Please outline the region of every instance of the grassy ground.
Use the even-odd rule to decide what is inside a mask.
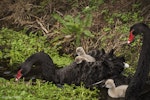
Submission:
[[[31,81],[27,82],[24,82],[23,80],[19,82],[14,82],[14,79],[13,79],[9,81],[2,78],[0,78],[0,86],[1,84],[0,91],[1,89],[0,95],[0,99],[3,100],[36,100],[92,100],[97,100],[98,96],[98,90],[94,90],[92,91],[88,89],[85,89],[83,85],[79,86],[69,85],[64,85],[64,86],[60,88],[51,83],[43,83],[39,80],[35,81],[33,86]]]

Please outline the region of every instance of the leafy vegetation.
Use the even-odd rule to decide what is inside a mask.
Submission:
[[[63,26],[61,29],[61,32],[67,34],[74,34],[76,37],[76,45],[79,46],[80,44],[80,38],[84,36],[91,37],[93,37],[92,33],[88,30],[89,26],[90,28],[92,24],[92,15],[90,14],[86,14],[85,18],[81,18],[81,15],[80,14],[78,15],[74,18],[73,16],[69,15],[64,16],[64,18],[63,18],[57,14],[52,15],[54,16],[54,18],[58,20]]]
[[[0,85],[1,85],[0,89],[1,89],[0,95],[1,95],[0,99],[6,100],[10,99],[20,100],[31,100],[35,99],[42,100],[40,99],[49,100],[82,100],[97,100],[98,94],[97,95],[98,90],[94,89],[96,90],[91,91],[88,89],[84,88],[84,86],[83,85],[79,86],[71,85],[72,86],[66,85],[62,86],[64,87],[59,88],[53,84],[48,82],[43,84],[40,80],[37,80],[35,84],[37,85],[33,85],[30,83],[32,83],[31,81],[27,82],[22,81],[17,83],[12,80],[8,81],[4,79],[1,78],[0,81]]]
[[[11,66],[15,64],[17,65],[18,64],[22,62],[28,57],[32,54],[36,52],[44,51],[44,52],[49,54],[52,58],[54,61],[54,63],[59,64],[57,65],[62,66],[70,64],[72,60],[71,59],[70,57],[66,55],[62,56],[61,57],[57,51],[57,48],[51,47],[45,36],[39,36],[36,34],[34,34],[30,33],[29,35],[23,34],[26,32],[24,31],[17,32],[6,28],[2,28],[4,29],[0,30],[0,41],[3,41],[0,44],[2,48],[2,50],[0,54],[1,55],[1,59],[5,59],[8,60],[9,65]]]

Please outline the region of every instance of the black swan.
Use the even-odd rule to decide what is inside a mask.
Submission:
[[[139,99],[140,93],[142,90],[148,78],[148,76],[150,68],[150,29],[146,24],[142,23],[136,23],[138,24],[134,24],[130,29],[130,33],[128,43],[131,43],[134,39],[135,35],[141,34],[143,37],[143,41],[142,48],[140,53],[140,57],[139,58],[138,63],[135,74],[134,74],[133,78],[129,84],[129,88],[128,86],[126,93],[125,100],[141,100],[140,97]],[[146,99],[141,99],[144,100]]]
[[[63,68],[58,68],[53,62],[49,55],[43,52],[39,52],[32,55],[23,62],[16,76],[16,80],[18,80],[22,77],[28,75],[33,65],[41,66],[39,68],[41,72],[43,79],[52,82],[56,84],[65,84],[63,83],[71,84],[80,85],[82,81],[84,83],[85,87],[89,87],[93,84],[101,80],[109,78],[113,76],[116,76],[121,74],[123,70],[125,65],[124,63],[125,61],[123,57],[118,57],[112,53],[114,52],[113,50],[108,53],[105,53],[104,50],[97,50],[97,54],[96,55],[96,51],[94,51],[90,52],[91,56],[95,56],[97,58],[103,58],[99,61],[93,62],[89,62],[83,61],[82,63],[78,64],[74,62],[70,64],[70,65]]]

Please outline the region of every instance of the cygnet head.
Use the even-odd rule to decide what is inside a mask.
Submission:
[[[108,79],[105,83],[105,87],[111,89],[109,88],[114,88],[115,86],[114,80],[112,79]]]
[[[77,56],[75,59],[75,61],[77,64],[82,63],[83,60],[86,60],[81,56]]]
[[[76,50],[76,52],[78,56],[85,55],[85,52],[83,48],[81,47],[77,47]]]

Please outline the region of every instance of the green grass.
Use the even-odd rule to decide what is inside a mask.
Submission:
[[[81,83],[81,86],[69,85],[64,84],[63,88],[59,88],[54,84],[46,82],[47,83],[41,83],[41,81],[39,80],[36,81],[36,85],[32,85],[31,82],[32,81],[26,82],[22,81],[18,82],[14,82],[14,79],[13,79],[9,81],[2,78],[0,80],[0,86],[1,84],[0,91],[1,89],[0,96],[0,100],[33,100],[37,99],[38,100],[92,100],[97,100],[98,96],[98,90],[96,90],[96,89],[92,91],[88,89],[84,88],[84,87]]]
[[[16,66],[24,61],[31,55],[37,52],[43,51],[51,56],[55,64],[59,65],[57,66],[62,66],[69,65],[72,61],[71,57],[68,55],[64,55],[60,56],[57,50],[59,49],[57,47],[53,47],[51,46],[51,42],[49,41],[48,40],[46,36],[38,36],[40,35],[29,33],[31,34],[27,35],[26,36],[25,31],[21,31],[17,32],[13,30],[5,28],[2,28],[0,31],[0,47],[2,47],[1,51],[0,52],[0,60],[4,60],[3,59],[7,60],[8,66]]]

